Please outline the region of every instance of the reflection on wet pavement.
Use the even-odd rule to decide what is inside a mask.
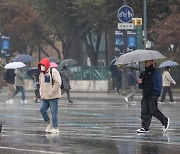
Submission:
[[[171,105],[168,104],[159,106],[160,108],[166,116],[170,117],[170,128],[168,132],[163,132],[161,124],[153,117],[149,133],[145,134],[137,134],[136,131],[140,126],[141,122],[140,115],[140,102],[132,106],[131,105],[127,106],[124,100],[118,95],[110,95],[106,93],[99,94],[91,93],[73,93],[72,95],[74,102],[73,104],[68,104],[66,99],[62,98],[59,104],[59,125],[60,133],[55,135],[44,132],[46,126],[39,112],[39,104],[33,103],[33,92],[27,94],[29,99],[28,104],[22,104],[18,102],[18,98],[16,99],[14,104],[6,104],[4,99],[0,100],[0,120],[3,124],[3,128],[0,134],[0,154],[7,154],[11,153],[16,154],[34,154],[38,153],[49,154],[61,154],[59,153],[68,154],[115,154],[142,154],[146,153],[151,154],[167,154],[171,153],[176,154],[180,154],[180,133],[179,129],[180,127],[179,114],[180,104],[178,103]],[[2,93],[0,98],[3,98]]]

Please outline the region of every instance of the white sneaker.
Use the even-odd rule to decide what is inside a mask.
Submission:
[[[59,129],[57,128],[53,128],[50,132],[50,133],[55,134],[59,133]]]
[[[158,102],[158,104],[166,104],[163,102]]]
[[[25,100],[24,99],[24,103],[27,103],[29,101]]]
[[[25,104],[29,101],[25,100],[21,100],[21,103],[25,103]]]
[[[52,129],[52,125],[50,124],[48,124],[45,131],[46,132],[50,133]]]
[[[150,131],[145,129],[145,128],[141,128],[136,130],[138,134],[139,133],[148,133]]]
[[[13,103],[15,101],[13,99],[9,99],[9,102]]]
[[[128,103],[128,98],[126,97],[124,98],[127,103]]]
[[[169,127],[170,120],[171,119],[167,118],[167,122],[163,128],[163,131],[167,131]]]
[[[5,101],[7,102],[5,103],[9,104],[13,104],[14,101],[11,99]]]
[[[170,104],[175,104],[176,102],[175,100],[174,102],[170,102]]]

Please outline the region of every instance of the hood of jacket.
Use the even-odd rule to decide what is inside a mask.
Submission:
[[[44,58],[39,62],[38,67],[39,68],[41,72],[45,73],[49,68],[50,66],[50,62],[48,58]],[[46,69],[44,70],[46,71],[41,71],[41,65],[44,65]]]

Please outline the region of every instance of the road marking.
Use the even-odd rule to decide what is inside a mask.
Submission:
[[[12,150],[21,151],[30,152],[34,152],[46,154],[58,154],[56,153],[60,154],[64,154],[60,152],[44,151],[34,150],[26,149],[16,148],[10,147],[6,147],[0,146],[0,149]]]

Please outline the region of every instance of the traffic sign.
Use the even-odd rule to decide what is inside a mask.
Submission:
[[[118,23],[118,29],[134,29],[134,24],[130,23]]]
[[[117,16],[121,23],[122,22],[130,22],[133,18],[134,14],[133,10],[130,6],[126,5],[122,5],[124,6],[120,7],[117,13]]]

